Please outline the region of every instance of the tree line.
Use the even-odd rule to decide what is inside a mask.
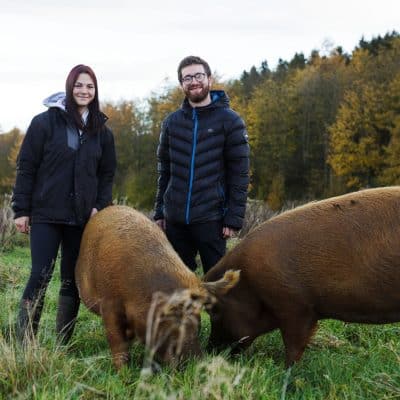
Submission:
[[[251,198],[265,201],[273,210],[278,210],[288,201],[303,201],[322,198],[367,187],[400,184],[400,34],[394,31],[367,41],[362,38],[351,54],[346,54],[341,47],[325,49],[324,54],[316,50],[307,57],[298,52],[290,61],[279,60],[277,67],[271,71],[266,61],[243,72],[239,78],[226,82],[217,81],[214,86],[226,90],[231,100],[231,105],[244,119],[248,129],[251,152],[251,182],[249,194]],[[113,196],[118,202],[129,204],[140,209],[152,209],[156,190],[157,170],[156,150],[162,121],[166,115],[179,107],[182,101],[182,93],[178,85],[166,89],[161,93],[153,94],[142,103],[124,100],[117,103],[104,103],[102,109],[109,118],[108,126],[114,131],[118,163]],[[10,193],[15,176],[15,162],[23,135],[17,128],[0,136],[0,194]]]

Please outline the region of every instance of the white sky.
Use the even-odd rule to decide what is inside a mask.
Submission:
[[[280,57],[289,62],[296,52],[303,52],[307,58],[313,49],[323,50],[325,41],[335,46],[342,46],[346,52],[351,52],[363,36],[367,40],[394,30],[400,32],[400,0],[337,0],[333,1],[313,0],[205,0],[190,1],[170,0],[0,0],[0,131],[6,132],[16,126],[25,131],[33,116],[45,110],[41,101],[52,93],[63,90],[67,74],[74,65],[82,63],[92,66],[98,78],[100,101],[134,100],[147,97],[152,92],[160,92],[167,83],[176,83],[176,68],[182,58],[191,54],[200,56],[208,61],[211,67],[222,79],[237,78],[253,65],[259,66],[266,59],[270,68],[274,69]]]

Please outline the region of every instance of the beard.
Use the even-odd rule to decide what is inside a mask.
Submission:
[[[195,83],[197,84],[192,84],[187,88],[185,88],[184,92],[187,98],[193,103],[200,103],[204,100],[206,99],[209,94],[210,90],[210,85],[208,82],[205,86],[201,83]],[[201,88],[201,90],[196,90],[195,94],[191,92],[192,91],[190,90],[194,88]]]

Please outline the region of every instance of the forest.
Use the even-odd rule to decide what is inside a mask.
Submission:
[[[307,56],[297,52],[290,61],[280,60],[273,70],[269,68],[267,60],[244,71],[238,79],[223,82],[216,75],[214,87],[226,90],[233,109],[241,115],[247,126],[251,150],[251,180],[248,197],[264,202],[272,210],[279,210],[289,202],[303,202],[327,197],[365,188],[400,184],[400,164],[398,155],[400,151],[400,34],[394,31],[367,41],[362,38],[349,55],[340,46],[312,52]],[[118,162],[114,188],[114,202],[128,204],[142,210],[152,210],[155,195],[157,175],[156,149],[158,144],[161,122],[168,114],[179,107],[184,97],[178,84],[140,101],[123,100],[116,103],[102,103],[102,110],[109,118],[108,124],[114,132]],[[24,133],[16,128],[0,134],[0,195],[11,194],[16,172],[16,159]]]

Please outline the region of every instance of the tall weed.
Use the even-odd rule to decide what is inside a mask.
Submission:
[[[11,207],[11,195],[7,194],[0,197],[0,253],[6,251],[12,250],[15,245],[25,245],[27,242],[27,235],[18,234],[15,227],[14,220],[14,215],[13,211]]]

